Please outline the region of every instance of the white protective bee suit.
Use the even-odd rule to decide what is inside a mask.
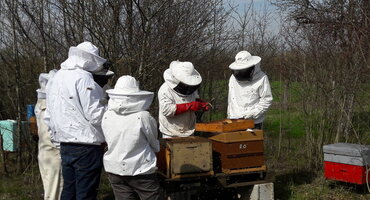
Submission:
[[[52,139],[60,143],[60,148],[62,163],[63,187],[61,199],[96,199],[99,187],[101,170],[103,166],[103,149],[100,145],[105,142],[101,127],[102,118],[106,108],[101,102],[104,98],[104,93],[102,88],[94,81],[92,73],[96,73],[101,71],[106,60],[99,56],[99,49],[90,42],[86,41],[69,48],[68,57],[61,65],[61,69],[55,74],[52,80],[46,87],[47,113],[48,125],[52,133]]]
[[[80,46],[85,49],[92,48],[91,42],[85,42],[76,47],[71,47],[69,51],[69,56],[67,60],[61,64],[61,69],[55,75],[51,83],[47,85],[46,91],[47,95],[47,125],[53,130],[51,138],[57,142],[71,143],[90,144],[99,145],[105,141],[101,128],[101,120],[106,108],[101,102],[104,98],[104,90],[94,81],[91,73],[101,70],[106,60],[98,56],[98,52],[92,54],[82,50]],[[90,51],[97,51],[94,48]]]
[[[108,171],[108,177],[116,199],[132,199],[136,192],[140,199],[160,199],[160,187],[159,182],[156,176],[156,157],[155,152],[159,152],[159,146],[157,124],[155,120],[147,110],[151,104],[154,94],[151,92],[140,90],[138,82],[132,76],[123,76],[118,79],[114,89],[106,90],[110,98],[108,105],[108,110],[103,116],[102,126],[108,147],[103,159],[105,171]]]
[[[235,77],[235,73],[230,77],[229,82],[228,105],[227,114],[229,118],[233,119],[242,118],[249,119],[253,119],[255,124],[263,123],[264,119],[264,113],[267,111],[271,104],[273,99],[269,82],[267,75],[261,71],[260,66],[261,57],[256,56],[252,56],[248,51],[242,51],[237,54],[235,58],[235,62],[230,65],[229,68],[234,71],[243,70],[254,67],[249,81],[240,81]]]
[[[158,138],[157,123],[147,110],[151,105],[154,95],[152,92],[140,91],[138,86],[134,78],[130,76],[124,76],[119,78],[114,89],[106,90],[110,98],[108,102],[108,109],[103,118],[102,125],[105,138],[108,146],[108,150],[104,155],[104,169],[108,172],[122,176],[133,176],[143,174],[151,174],[156,172],[156,157],[155,152],[159,152],[159,143]]]
[[[60,199],[62,189],[63,181],[61,170],[61,160],[60,151],[51,141],[50,134],[47,126],[44,121],[44,117],[46,108],[46,99],[45,88],[47,83],[52,77],[56,73],[53,70],[48,73],[40,73],[39,80],[40,88],[36,90],[37,92],[38,99],[37,103],[35,107],[35,113],[37,121],[38,131],[38,162],[44,190],[44,200],[56,200]]]
[[[175,91],[174,88],[181,82],[191,86],[200,84],[202,80],[201,76],[195,69],[191,62],[187,62],[174,61],[170,63],[170,68],[165,71],[163,76],[165,81],[161,86],[158,92],[159,108],[159,118],[160,130],[164,138],[169,137],[185,137],[189,136],[193,134],[195,130],[196,116],[194,111],[188,111],[181,114],[176,115],[177,108],[177,104],[182,104],[194,102],[199,96],[197,90],[190,94],[184,95],[180,93]]]

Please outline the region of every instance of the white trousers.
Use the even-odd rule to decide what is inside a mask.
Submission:
[[[51,142],[50,133],[48,132],[48,128],[44,122],[44,117],[46,106],[45,99],[39,99],[35,107],[35,112],[37,121],[39,141],[38,144],[38,157],[39,167],[44,189],[44,200],[59,200],[62,191],[63,181],[61,171],[61,161],[60,150]]]

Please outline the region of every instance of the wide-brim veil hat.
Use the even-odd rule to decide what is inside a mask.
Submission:
[[[139,85],[139,83],[134,77],[127,75],[119,78],[116,83],[114,89],[110,89],[106,91],[110,97],[115,97],[117,98],[125,96],[140,95],[140,96],[145,95],[154,95],[154,93],[149,91],[140,90]]]
[[[61,67],[68,68],[72,68],[76,67],[81,68],[92,73],[100,71],[103,69],[103,65],[106,61],[106,59],[102,58],[99,54],[99,49],[94,45],[90,42],[85,41],[76,46],[69,47],[68,58],[64,63],[66,63]]]
[[[258,65],[256,64],[260,63],[261,59],[259,56],[253,56],[247,51],[240,51],[235,57],[235,62],[234,62],[228,66],[232,70],[239,70],[246,69],[253,66]]]
[[[202,82],[202,78],[199,72],[195,69],[193,64],[190,62],[188,62],[172,61],[169,68],[171,71],[171,73],[175,79],[176,78],[179,81],[185,84],[192,86],[198,85]]]

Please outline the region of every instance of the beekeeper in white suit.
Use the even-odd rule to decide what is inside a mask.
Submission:
[[[168,69],[165,71],[163,76],[165,81],[160,88],[158,92],[159,108],[159,119],[160,129],[163,138],[174,137],[184,137],[192,135],[194,133],[195,129],[196,118],[195,111],[205,111],[209,110],[209,103],[199,99],[199,96],[197,91],[202,81],[201,75],[200,75],[191,62],[172,61]]]
[[[232,72],[229,82],[228,105],[227,112],[228,118],[233,119],[238,119],[242,118],[249,119],[253,119],[255,124],[255,128],[262,129],[262,124],[264,120],[264,113],[267,111],[271,104],[273,99],[269,82],[267,75],[261,71],[260,65],[261,59],[259,56],[253,56],[247,51],[240,51],[235,57],[235,62],[228,66]]]
[[[105,138],[108,146],[108,150],[104,155],[104,166],[105,170],[108,174],[116,199],[131,199],[137,193],[142,200],[152,200],[159,199],[159,183],[156,176],[156,157],[155,152],[159,152],[159,143],[158,138],[157,123],[147,110],[151,105],[154,96],[153,92],[143,91],[139,89],[139,84],[132,76],[121,76],[118,80],[113,89],[106,90],[109,96],[108,109],[103,118],[102,125]]]
[[[48,124],[52,131],[52,139],[60,143],[62,164],[62,171],[64,183],[61,199],[96,199],[98,186],[99,186],[101,170],[103,165],[103,149],[101,144],[105,142],[101,127],[102,117],[105,111],[105,107],[100,101],[105,98],[103,90],[93,79],[92,73],[97,73],[101,71],[106,60],[99,56],[99,49],[90,42],[82,42],[80,45],[70,47],[68,55],[68,59],[61,64],[61,68],[55,75],[51,83],[48,84],[46,90],[47,110],[49,117]]]
[[[35,113],[37,121],[38,133],[38,162],[44,190],[44,200],[56,200],[60,199],[60,193],[61,195],[63,181],[61,171],[61,162],[60,151],[58,147],[51,142],[50,132],[49,134],[48,128],[44,121],[44,118],[46,106],[46,95],[45,90],[47,82],[52,78],[56,71],[57,70],[53,70],[48,73],[41,73],[39,77],[39,82],[40,88],[36,90],[38,99],[35,108]]]

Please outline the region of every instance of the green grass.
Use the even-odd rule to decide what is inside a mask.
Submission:
[[[322,173],[320,173],[309,183],[300,184],[294,183],[289,184],[289,188],[291,192],[288,199],[295,200],[311,200],[322,199],[345,200],[352,199],[361,200],[365,200],[370,199],[370,195],[367,191],[366,186],[362,186],[354,184],[349,184],[337,181],[325,180]]]
[[[270,134],[279,134],[282,130],[287,136],[294,137],[299,137],[304,135],[304,129],[303,116],[301,116],[299,112],[295,111],[295,112],[290,111],[282,112],[280,109],[272,108],[265,114],[266,118],[264,124],[265,131]]]
[[[289,103],[296,103],[300,101],[301,100],[300,91],[302,90],[301,88],[301,84],[297,82],[293,82],[291,83],[290,83],[288,91],[288,97]],[[270,83],[271,89],[273,96],[274,99],[273,102],[280,102],[284,92],[283,84],[279,81],[271,81]]]
[[[114,200],[114,194],[109,182],[108,178],[107,178],[108,176],[104,170],[103,170],[100,183],[98,194],[98,200]]]
[[[43,187],[39,171],[36,171],[32,174],[29,173],[20,175],[18,174],[12,174],[6,177],[0,170],[0,200],[24,200],[43,199]],[[98,195],[97,200],[115,200],[114,195],[108,179],[107,174],[103,171],[101,178],[100,186],[98,191]],[[37,168],[36,164],[34,167]]]
[[[33,176],[29,174],[24,174],[26,175],[13,175],[9,177],[2,176],[0,179],[0,199],[13,200],[25,200],[38,199],[42,199],[43,190],[42,187],[41,178],[37,175],[39,174],[34,174],[37,176]]]
[[[274,185],[275,199],[286,200],[319,200],[323,199],[336,200],[358,199],[361,200],[370,199],[370,194],[366,192],[366,188],[353,184],[347,184],[337,181],[325,180],[323,173],[323,169],[319,169],[313,168],[308,165],[307,158],[302,145],[305,142],[300,138],[295,138],[283,137],[281,146],[283,154],[278,159],[276,148],[277,150],[278,137],[272,137],[268,135],[265,140],[266,156],[267,165],[270,173],[274,172],[275,176]]]

